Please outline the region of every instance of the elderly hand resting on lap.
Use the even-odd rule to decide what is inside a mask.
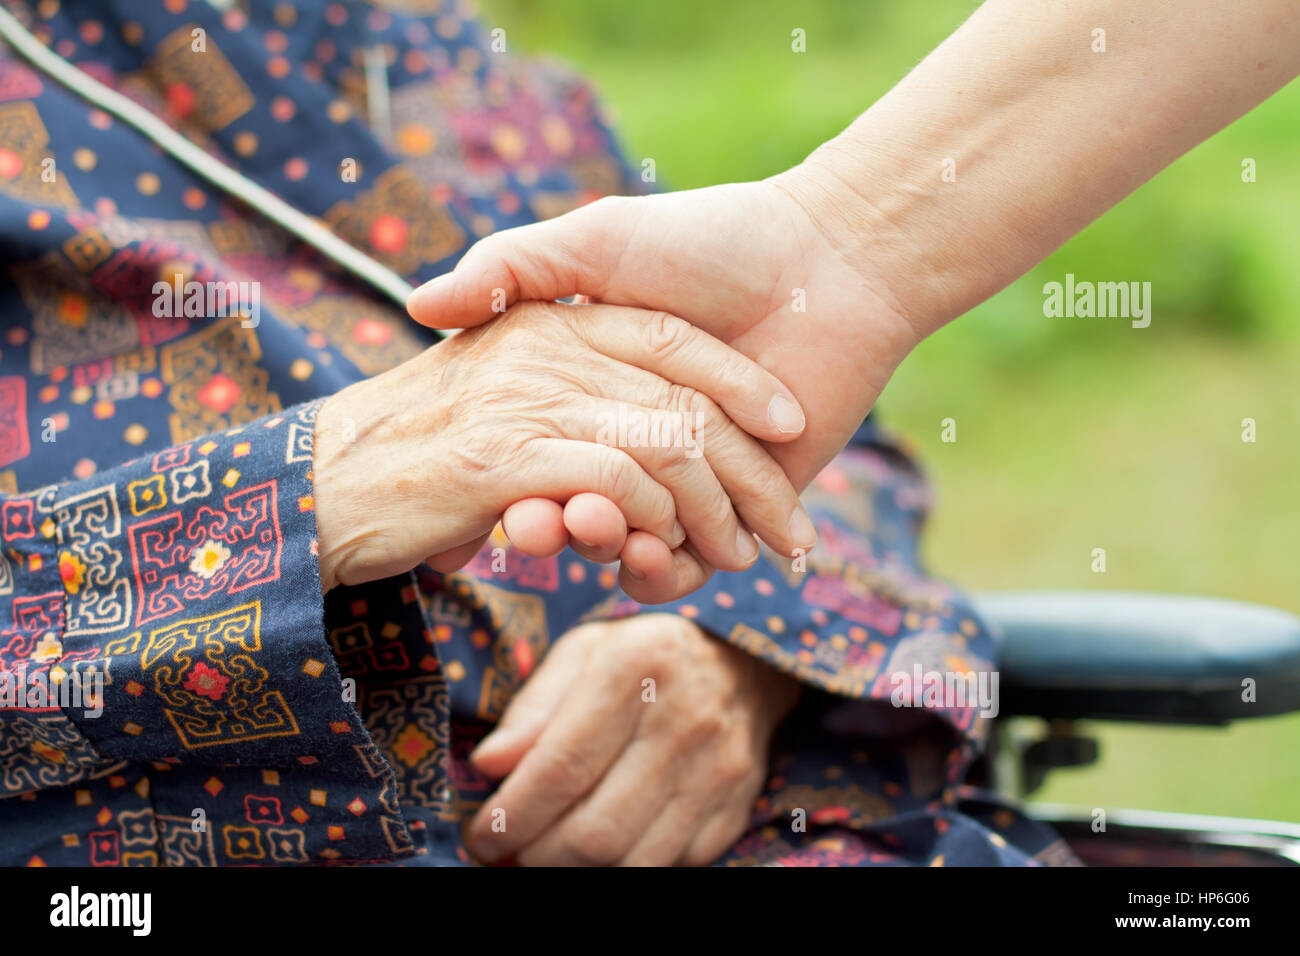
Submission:
[[[705,865],[727,850],[745,830],[765,778],[768,752],[773,733],[798,700],[800,684],[746,653],[710,637],[690,621],[675,615],[650,614],[580,626],[561,637],[511,702],[496,729],[480,743],[471,759],[488,778],[505,780],[464,831],[467,849],[482,862],[516,861],[523,865]]]
[[[759,557],[755,535],[786,554],[813,546],[815,533],[788,478],[753,436],[777,443],[798,436],[804,419],[789,390],[750,359],[679,319],[618,306],[518,305],[496,322],[445,341],[389,372],[353,385],[325,401],[317,418],[314,475],[322,587],[361,583],[408,570],[426,558],[438,570],[451,571],[470,561],[500,517],[513,542],[532,554],[557,553],[572,534],[578,551],[599,562],[623,556],[621,585],[637,601],[656,603],[675,599],[702,585],[714,569],[743,570]],[[618,434],[630,419],[643,426],[641,436]],[[676,416],[678,430],[655,427]],[[683,439],[664,446],[664,434]]]

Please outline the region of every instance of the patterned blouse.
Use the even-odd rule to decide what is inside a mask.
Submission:
[[[425,569],[320,597],[310,468],[314,415],[320,398],[413,356],[436,340],[382,296],[235,195],[212,185],[141,132],[5,47],[0,47],[0,245],[0,863],[12,865],[468,864],[458,827],[493,790],[466,758],[555,640],[579,622],[642,613],[617,587],[614,571],[568,553],[548,560],[486,551],[460,574]],[[447,271],[478,236],[557,214],[600,195],[644,188],[614,141],[589,88],[565,70],[494,51],[491,33],[457,0],[214,3],[207,0],[5,0],[5,8],[53,53],[146,109],[241,176],[267,189],[413,284]],[[770,553],[747,573],[719,574],[700,592],[665,607],[806,684],[802,704],[781,730],[751,828],[721,862],[754,864],[1025,863],[1069,860],[1054,834],[965,782],[990,723],[973,707],[891,708],[895,674],[990,670],[993,643],[965,599],[921,570],[915,545],[930,493],[906,455],[869,420],[806,496],[822,541],[800,572]]]

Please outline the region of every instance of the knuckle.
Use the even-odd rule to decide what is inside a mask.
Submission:
[[[626,829],[610,816],[587,813],[573,820],[572,829],[566,841],[571,852],[580,859],[594,865],[607,866],[619,862],[631,845]]]
[[[665,620],[669,615],[645,616],[640,626],[619,634],[617,642],[611,642],[611,655],[610,666],[615,679],[635,679],[637,691],[643,678],[650,677],[661,683],[670,680],[680,673],[684,662],[690,658],[690,649],[681,630]]]
[[[618,637],[616,645],[626,660],[640,662],[653,655],[663,643],[657,628],[648,625],[652,622],[643,621],[641,626],[622,634]]]
[[[649,493],[653,499],[648,509],[648,515],[652,528],[670,528],[676,517],[676,503],[670,494],[658,486],[654,486]]]
[[[597,461],[596,487],[607,489],[610,496],[617,502],[626,500],[635,494],[639,485],[635,471],[636,465],[630,457],[618,450],[610,449],[608,453],[600,456]]]
[[[689,398],[689,404],[685,410],[694,414],[698,422],[705,425],[710,425],[723,420],[724,417],[720,408],[710,396],[697,390],[693,390]]]
[[[714,395],[748,395],[756,390],[756,384],[765,389],[769,386],[755,366],[737,356],[732,356],[730,360],[720,361],[710,374],[713,381],[717,383],[713,390]]]
[[[644,321],[644,333],[646,345],[651,355],[662,358],[671,357],[686,345],[690,337],[691,326],[684,320],[665,311],[656,311]]]
[[[728,440],[738,432],[741,437],[746,434],[735,425],[722,408],[708,395],[697,391],[686,398],[689,404],[682,412],[681,427],[684,433],[694,435],[697,441],[713,443]]]
[[[620,507],[630,526],[655,533],[671,526],[676,517],[676,504],[671,492],[648,474],[639,463],[630,456],[623,455],[626,461],[610,466],[597,488],[609,489],[602,493]]]
[[[467,265],[472,265],[484,260],[489,260],[502,250],[500,236],[495,232],[479,239],[470,246],[463,257]]]
[[[710,528],[720,532],[726,529],[737,520],[732,502],[723,489],[719,486],[710,497],[709,501],[703,513],[704,519]],[[728,540],[721,543],[729,549],[734,544]]]
[[[586,792],[595,779],[595,773],[588,756],[572,744],[555,748],[546,767],[539,774],[539,781],[542,788],[551,793],[575,798]]]
[[[785,473],[772,461],[766,452],[760,452],[762,458],[744,469],[738,479],[749,497],[761,507],[772,508],[782,511],[791,510],[798,499],[798,495]]]
[[[673,671],[674,653],[670,642],[663,640],[661,635],[650,632],[643,632],[635,635],[628,635],[619,641],[615,654],[614,669],[618,674],[638,680],[649,676],[660,682]]]
[[[706,841],[697,839],[682,858],[682,865],[696,867],[707,866],[713,862],[744,833],[749,821],[748,809],[737,806],[727,811],[725,828],[721,831],[714,833],[713,838]]]
[[[749,753],[746,751],[742,753],[729,753],[723,757],[719,764],[717,776],[722,785],[729,790],[734,790],[748,784],[755,777],[755,765]]]
[[[679,479],[684,477],[682,470],[691,463],[681,453],[681,449],[664,442],[653,442],[638,449],[638,455],[646,469],[657,475],[661,475],[666,478]]]
[[[489,255],[498,255],[505,252],[511,245],[510,239],[501,232],[496,232],[486,235],[475,242],[470,251],[477,251],[480,256]]]
[[[636,614],[619,620],[610,626],[618,630],[606,632],[607,641],[602,646],[606,651],[611,668],[617,674],[633,671],[641,672],[649,667],[662,673],[675,669],[693,655],[693,641],[703,640],[703,633],[689,620],[672,613]]]
[[[664,496],[651,511],[651,518],[654,527],[671,528],[676,516],[676,509],[673,501],[669,496]]]
[[[715,703],[697,703],[687,718],[681,722],[677,730],[676,739],[679,746],[684,750],[699,748],[717,740],[727,730],[727,720],[722,708]]]
[[[588,647],[599,644],[613,637],[618,621],[596,620],[580,623],[576,625],[561,635],[562,640],[557,639],[556,643],[548,653],[548,657],[555,654],[560,647]]]
[[[451,463],[458,473],[483,477],[496,472],[501,462],[511,460],[519,454],[518,436],[491,430],[479,430],[466,433],[448,452],[453,459]]]
[[[688,671],[699,658],[700,643],[710,641],[698,627],[689,620],[676,614],[654,615],[653,639],[661,668],[666,672],[671,670]]]
[[[701,393],[695,388],[674,383],[671,383],[666,387],[662,404],[664,409],[682,414],[688,414],[693,410],[694,404],[701,397]]]

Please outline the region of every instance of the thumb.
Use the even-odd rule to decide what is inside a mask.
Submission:
[[[471,755],[471,761],[478,770],[491,779],[500,779],[508,775],[532,746],[577,679],[583,663],[578,641],[565,642],[562,637],[543,658],[538,667],[513,697],[495,728],[480,742]]]
[[[554,219],[498,232],[476,242],[451,271],[433,279],[413,291],[405,303],[409,313],[418,323],[435,328],[469,328],[493,319],[518,301],[561,299],[580,294],[599,298],[614,273],[632,230],[631,204],[636,200],[628,197],[607,197]]]

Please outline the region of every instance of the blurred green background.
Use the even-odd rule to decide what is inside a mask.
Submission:
[[[1300,83],[1294,84],[1169,168],[1011,287],[923,344],[903,365],[879,403],[886,420],[913,440],[940,493],[924,546],[931,568],[971,589],[1101,588],[1224,596],[1300,611],[1300,386]],[[559,0],[484,0],[486,17],[506,29],[511,51],[560,56],[592,77],[633,158],[654,157],[661,183],[681,188],[764,177],[794,164],[879,97],[975,9],[970,0],[775,2],[771,0],[665,0],[644,4]],[[1057,772],[1035,799],[1109,807],[1131,807],[1300,820],[1300,716],[1242,723],[1227,730],[1101,725],[1102,761],[1092,769]],[[1154,305],[1151,327],[1136,331],[1123,321],[1044,319],[1042,286],[1070,271],[1080,279],[1151,281]],[[789,35],[796,26],[807,31],[807,53],[792,54]],[[957,443],[940,442],[941,419],[957,420]],[[1107,573],[1091,573],[1091,551],[1106,548]],[[1241,441],[1241,421],[1257,420],[1257,443]],[[1257,162],[1257,182],[1242,183],[1242,159]]]

